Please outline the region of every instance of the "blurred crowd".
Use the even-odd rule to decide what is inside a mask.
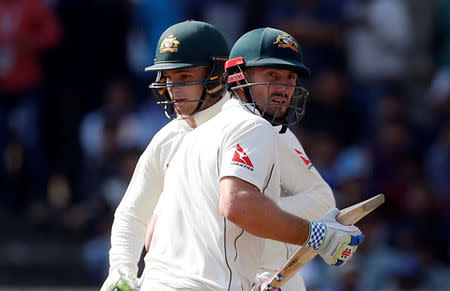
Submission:
[[[155,133],[169,121],[146,89],[156,76],[143,71],[152,62],[159,35],[172,24],[188,19],[202,20],[213,24],[225,35],[230,47],[240,35],[256,27],[271,26],[290,32],[299,42],[313,77],[302,81],[311,92],[304,119],[293,129],[315,166],[334,191],[338,207],[345,207],[378,193],[386,194],[386,204],[359,224],[367,238],[352,262],[337,271],[318,260],[311,263],[302,271],[309,290],[449,290],[450,286],[450,92],[450,0],[442,0],[94,0],[0,0],[0,214],[7,219],[28,230],[45,245],[72,239],[80,245],[80,259],[87,276],[82,283],[68,279],[60,284],[97,286],[106,277],[110,230],[114,211],[124,193],[138,158]],[[4,236],[0,242],[3,246],[28,236],[16,228],[15,239]],[[23,264],[31,264],[24,257]],[[18,285],[22,282],[6,282]]]

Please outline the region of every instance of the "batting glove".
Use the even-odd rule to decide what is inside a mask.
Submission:
[[[114,269],[110,274],[103,284],[100,291],[139,291],[139,287],[136,276],[131,273],[120,269]]]
[[[304,245],[317,251],[319,254],[327,264],[337,266],[344,265],[352,256],[355,252],[358,245],[362,243],[364,236],[359,229],[359,228],[353,225],[349,226],[343,225],[336,221],[336,217],[340,211],[336,208],[332,208],[320,221],[310,221],[310,231],[308,239]]]
[[[263,283],[272,281],[272,280],[277,273],[274,274],[269,272],[261,272],[263,273],[258,273],[252,285],[252,291],[260,291]],[[278,288],[277,291],[281,291],[281,288]]]

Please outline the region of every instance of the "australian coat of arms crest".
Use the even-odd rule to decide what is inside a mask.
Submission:
[[[297,52],[299,51],[297,42],[289,35],[287,34],[281,34],[283,35],[278,35],[276,41],[272,43],[274,44],[278,44],[278,47],[289,48]]]
[[[176,52],[178,51],[178,47],[180,44],[180,43],[176,38],[175,36],[171,35],[169,35],[169,36],[165,38],[163,42],[161,43],[160,50],[161,53],[170,52]]]

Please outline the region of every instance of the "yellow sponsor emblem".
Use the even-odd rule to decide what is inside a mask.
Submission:
[[[286,34],[281,34],[283,35],[278,35],[276,41],[272,43],[274,44],[278,44],[278,47],[289,48],[297,52],[299,51],[298,47],[299,47],[297,43],[290,35]]]
[[[176,52],[178,51],[178,47],[180,44],[180,43],[176,38],[175,36],[171,35],[169,35],[169,36],[165,38],[161,44],[160,48],[160,52],[162,53],[169,52]]]

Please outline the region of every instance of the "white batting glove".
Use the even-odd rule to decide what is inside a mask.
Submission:
[[[261,289],[262,284],[267,281],[268,282],[270,282],[277,273],[274,274],[270,272],[263,272],[257,274],[255,280],[252,285],[252,291],[260,291]],[[281,291],[281,288],[279,288],[278,291]]]
[[[107,278],[101,287],[100,291],[139,291],[139,287],[137,279],[135,275],[129,272],[124,269],[119,268],[112,271]]]
[[[359,229],[359,228],[353,225],[349,226],[343,225],[336,221],[336,217],[340,211],[336,208],[332,208],[319,222],[314,221],[310,221],[310,233],[308,239],[304,245],[317,251],[319,254],[327,264],[338,266],[343,265],[350,259],[356,250],[358,245],[362,243],[364,236]]]

